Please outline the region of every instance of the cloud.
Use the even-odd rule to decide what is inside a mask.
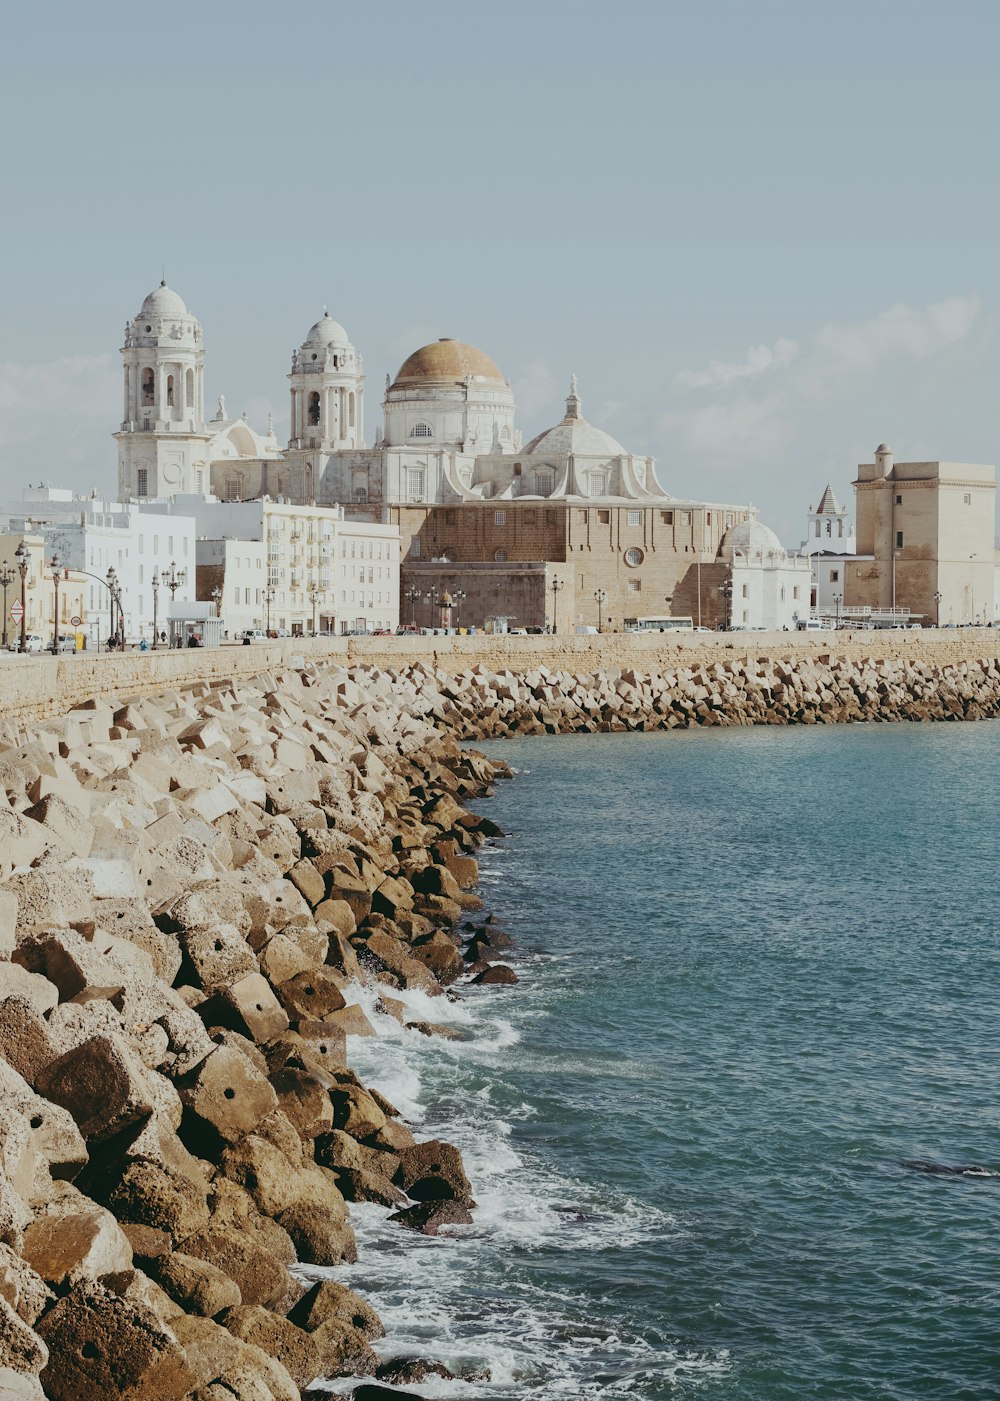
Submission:
[[[752,497],[761,502],[765,518],[791,543],[797,543],[806,506],[830,479],[845,495],[863,442],[888,437],[911,452],[920,438],[940,435],[939,455],[949,456],[955,432],[950,406],[957,388],[973,381],[990,337],[972,335],[982,324],[980,302],[974,297],[957,295],[919,307],[897,303],[860,322],[827,322],[805,337],[752,346],[742,358],[711,358],[706,365],[682,370],[648,409],[646,437],[658,447],[658,474],[669,491],[738,502]],[[951,392],[937,395],[936,385],[952,384]]]
[[[972,330],[980,309],[978,298],[954,296],[920,309],[897,303],[869,320],[851,325],[832,323],[823,326],[816,334],[812,348],[813,357],[830,373],[847,374],[871,369],[880,363],[897,356],[920,360],[965,338]]]
[[[765,345],[752,346],[743,362],[712,360],[704,370],[685,370],[678,373],[673,382],[675,387],[697,389],[729,385],[734,381],[758,376],[772,369],[786,367],[797,355],[800,349],[794,340],[780,338],[772,348]]]

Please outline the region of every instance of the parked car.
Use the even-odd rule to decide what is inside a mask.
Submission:
[[[34,633],[25,633],[25,651],[32,653],[39,653],[45,650],[45,642],[41,636]],[[15,633],[10,643],[9,651],[17,652],[21,650],[19,633]]]
[[[75,634],[59,634],[57,640],[57,650],[61,652],[75,652],[77,649],[77,638]]]
[[[250,642],[267,641],[266,635],[261,629],[248,629],[237,635],[237,640],[241,642]]]

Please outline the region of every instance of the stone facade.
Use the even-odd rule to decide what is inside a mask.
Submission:
[[[749,517],[748,509],[664,499],[654,504],[625,504],[608,499],[585,503],[516,499],[500,503],[390,508],[389,517],[399,525],[403,565],[402,590],[431,587],[451,588],[456,566],[492,564],[497,572],[483,594],[472,592],[462,612],[463,622],[483,626],[495,609],[497,591],[504,594],[503,610],[518,617],[520,626],[548,626],[571,631],[578,625],[598,625],[597,591],[604,591],[600,622],[609,629],[619,629],[641,617],[660,614],[689,615],[706,627],[722,626],[727,608],[720,588],[729,570],[718,554],[726,531]],[[521,568],[529,563],[547,567],[545,602],[520,594]],[[506,566],[512,571],[510,584],[500,584]],[[516,596],[528,611],[520,614],[512,603]],[[552,579],[559,581],[553,614]]]
[[[876,450],[874,463],[859,465],[856,482],[858,559],[845,561],[845,604],[852,607],[905,608],[929,625],[939,616],[941,623],[993,622],[995,586],[995,466],[934,461],[896,463],[891,450],[884,443]]]

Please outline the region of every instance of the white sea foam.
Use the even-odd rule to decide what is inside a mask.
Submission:
[[[553,1276],[533,1270],[532,1259],[567,1256],[567,1266],[556,1278],[573,1278],[571,1257],[582,1252],[619,1252],[650,1243],[666,1245],[684,1232],[670,1212],[632,1199],[604,1183],[583,1183],[563,1175],[516,1136],[516,1126],[537,1119],[538,1111],[504,1074],[520,1035],[507,1006],[496,996],[453,999],[410,990],[391,993],[405,1005],[407,1019],[445,1023],[468,1038],[460,1041],[423,1036],[376,1009],[379,989],[354,987],[349,995],[363,1005],[379,1035],[375,1038],[350,1038],[351,1066],[391,1100],[422,1137],[443,1137],[460,1147],[477,1202],[473,1224],[433,1238],[407,1232],[388,1221],[390,1210],[373,1204],[356,1205],[351,1213],[359,1244],[359,1264],[334,1271],[303,1270],[310,1278],[331,1273],[372,1300],[387,1327],[387,1337],[376,1345],[384,1359],[413,1355],[439,1360],[457,1374],[488,1373],[489,1381],[427,1379],[419,1384],[421,1394],[431,1398],[558,1401],[568,1398],[642,1398],[650,1387],[681,1379],[694,1383],[729,1369],[726,1354],[688,1353],[644,1335],[643,1324],[611,1309],[595,1319],[593,1297],[539,1281]],[[326,1383],[332,1395],[349,1396],[358,1382]],[[519,987],[515,1014],[525,1015],[527,998]]]

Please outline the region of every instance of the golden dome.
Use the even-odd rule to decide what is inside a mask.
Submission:
[[[490,357],[474,347],[450,338],[443,338],[417,350],[407,358],[397,373],[393,387],[432,382],[459,382],[470,376],[505,384],[505,378]]]

